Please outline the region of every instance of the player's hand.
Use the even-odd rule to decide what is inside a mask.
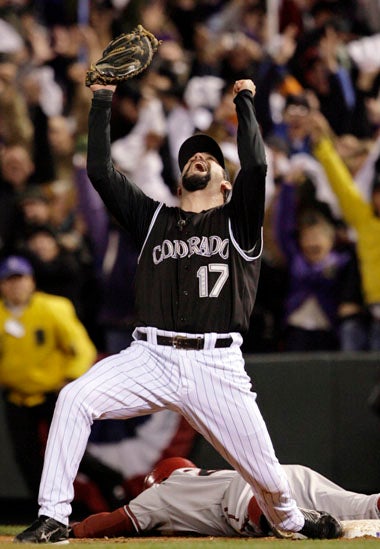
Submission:
[[[318,143],[323,137],[334,138],[332,130],[327,120],[320,111],[312,111],[305,122],[305,124],[308,130],[311,140],[314,145]]]
[[[251,91],[252,95],[254,96],[256,92],[256,87],[253,81],[249,79],[246,79],[242,80],[237,80],[234,85],[233,90],[233,98],[237,97],[236,96],[240,91],[247,90]]]
[[[93,92],[97,91],[101,89],[107,89],[112,91],[113,93],[116,89],[116,85],[109,85],[95,84],[91,84],[93,85],[89,86],[92,91]]]

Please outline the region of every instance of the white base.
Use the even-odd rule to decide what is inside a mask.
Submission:
[[[365,519],[361,520],[351,520],[341,521],[344,531],[343,538],[354,538],[358,537],[371,536],[380,539],[380,519]]]

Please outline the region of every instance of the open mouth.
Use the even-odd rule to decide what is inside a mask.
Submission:
[[[198,160],[197,160],[192,163],[192,168],[196,170],[197,171],[203,172],[207,172],[208,167],[206,162]]]
[[[321,253],[321,248],[316,246],[315,247],[311,247],[306,250],[306,252],[309,256],[310,257],[318,257]]]

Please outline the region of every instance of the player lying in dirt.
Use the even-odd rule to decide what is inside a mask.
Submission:
[[[112,512],[93,514],[82,521],[72,525],[70,536],[78,538],[126,537],[159,532],[165,535],[193,534],[210,536],[241,537],[261,537],[279,534],[278,530],[274,532],[259,507],[248,483],[234,470],[211,470],[199,469],[189,460],[182,458],[170,458],[161,461],[145,480],[145,490],[126,505]],[[380,494],[365,495],[348,491],[335,484],[320,474],[302,465],[283,465],[295,500],[299,507],[306,509],[324,510],[343,522],[345,537],[356,537],[362,535],[376,535],[380,528]]]

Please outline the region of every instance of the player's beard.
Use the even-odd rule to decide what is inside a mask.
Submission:
[[[182,177],[182,184],[185,189],[189,192],[194,192],[206,188],[211,178],[210,171],[188,175],[188,170]]]

